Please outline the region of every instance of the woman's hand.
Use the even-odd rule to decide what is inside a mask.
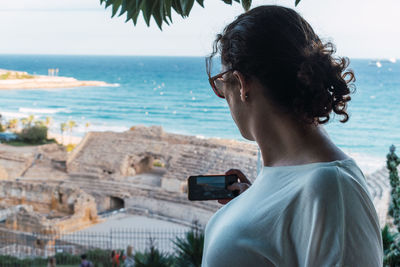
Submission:
[[[240,170],[236,169],[231,169],[224,174],[226,175],[237,175],[239,180],[239,182],[237,182],[229,186],[228,185],[228,190],[234,191],[236,190],[241,194],[251,186],[251,183],[247,178]],[[221,199],[217,201],[221,204],[225,204],[232,200],[233,199]]]

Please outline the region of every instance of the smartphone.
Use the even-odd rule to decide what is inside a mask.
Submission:
[[[188,179],[188,199],[193,201],[194,200],[209,200],[226,199],[230,199],[235,197],[239,194],[239,190],[231,191],[226,188],[232,184],[239,181],[237,175],[202,175],[200,176],[190,176]]]

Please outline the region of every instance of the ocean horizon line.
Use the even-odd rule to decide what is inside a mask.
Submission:
[[[209,56],[211,52],[209,54],[203,55],[151,55],[129,54],[64,54],[54,53],[45,54],[39,53],[35,54],[29,53],[0,53],[0,56],[51,56],[74,57],[122,57],[145,58],[205,58]],[[394,57],[373,57],[369,58],[359,57],[354,57],[343,55],[335,55],[338,57],[346,57],[352,60],[386,60],[391,59],[400,60],[400,58]],[[216,58],[220,57],[217,54]]]

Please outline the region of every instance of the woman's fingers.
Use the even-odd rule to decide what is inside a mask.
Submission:
[[[225,204],[224,205],[228,203],[228,202],[232,200],[233,199],[220,199],[217,201],[221,204]]]
[[[251,186],[247,183],[235,183],[233,184],[228,186],[227,189],[233,191],[237,190],[239,193],[240,194],[242,193],[250,187]]]
[[[250,186],[250,184],[244,183],[235,183],[227,187],[228,190],[233,191],[237,190],[239,193],[240,194],[247,190]],[[226,204],[233,199],[220,199],[219,198],[218,203],[222,204]]]
[[[240,182],[243,183],[247,183],[251,185],[250,179],[249,181],[248,179],[243,173],[243,172],[237,169],[232,169],[228,170],[225,174],[226,175],[237,175]]]
[[[237,169],[230,169],[224,174],[227,175],[237,175],[238,179],[241,182],[237,182],[227,187],[227,189],[231,191],[235,191],[235,190],[241,194],[251,186],[251,183],[243,173],[243,172]],[[228,202],[232,200],[233,199],[220,199],[217,201],[221,204],[227,204]]]

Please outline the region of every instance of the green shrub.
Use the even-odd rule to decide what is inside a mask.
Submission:
[[[0,80],[5,80],[9,79],[10,75],[11,77],[11,72],[7,72],[5,73],[0,75]]]
[[[13,266],[23,267],[27,267],[46,266],[47,264],[47,259],[45,258],[39,258],[41,257],[31,259],[31,258],[20,259],[16,257],[5,255],[0,255],[0,266],[10,266],[15,267]]]
[[[111,267],[111,263],[110,259],[111,251],[107,250],[97,249],[93,249],[95,250],[90,250],[85,252],[86,256],[87,256],[87,260],[91,261],[95,267],[106,267],[110,266]],[[81,255],[74,255],[67,253],[57,253],[55,257],[56,259],[57,264],[61,264],[78,265],[81,263]]]
[[[16,73],[16,79],[32,79],[35,77],[33,76],[28,74],[22,73]]]
[[[41,144],[46,143],[47,139],[47,135],[48,129],[46,126],[40,125],[35,125],[33,126],[28,126],[23,129],[18,135],[19,138],[23,141],[27,143],[36,144]]]
[[[165,164],[162,162],[158,160],[156,160],[153,162],[153,166],[156,167],[165,167]]]
[[[31,258],[20,259],[16,257],[0,255],[0,266],[25,267],[38,267],[47,266],[49,258],[43,258],[39,257]],[[94,267],[111,267],[112,265],[110,260],[111,250],[106,250],[97,249],[91,250],[85,252],[87,259],[91,261],[94,265]],[[80,255],[75,255],[67,253],[56,253],[55,258],[58,266],[66,265],[71,266],[79,266],[81,262],[81,258]]]
[[[393,228],[386,224],[382,231],[382,236],[384,252],[384,260],[383,265],[386,267],[393,267],[400,266],[400,241],[399,237],[400,223],[400,181],[398,171],[397,169],[400,164],[400,158],[396,155],[395,150],[396,149],[393,144],[390,148],[390,152],[387,156],[387,166],[389,173],[390,184],[392,188],[391,193],[391,200],[388,213],[393,219]]]
[[[68,253],[64,253],[64,252],[62,253],[56,253],[55,257],[56,259],[56,263],[59,264],[79,264],[81,263],[81,259],[79,255],[73,255]]]
[[[4,132],[6,129],[0,122],[0,132]]]
[[[110,255],[111,255],[111,251],[109,250],[95,249],[93,250],[87,251],[85,254],[87,255],[87,259],[93,263],[95,267],[101,267],[99,266],[105,267],[112,266]]]
[[[152,239],[150,239],[150,243],[149,250],[148,250],[144,253],[137,252],[134,256],[135,263],[135,267],[166,267],[173,266],[174,261],[174,257],[165,253],[160,252],[156,247],[155,249],[154,243]]]
[[[0,80],[17,79],[31,79],[35,77],[26,73],[16,72],[5,72],[7,73],[0,74]]]
[[[200,267],[201,265],[203,252],[204,240],[204,234],[202,229],[195,223],[195,227],[191,231],[187,232],[185,238],[177,238],[174,242],[177,248],[177,254],[175,264],[175,266],[184,267]]]

